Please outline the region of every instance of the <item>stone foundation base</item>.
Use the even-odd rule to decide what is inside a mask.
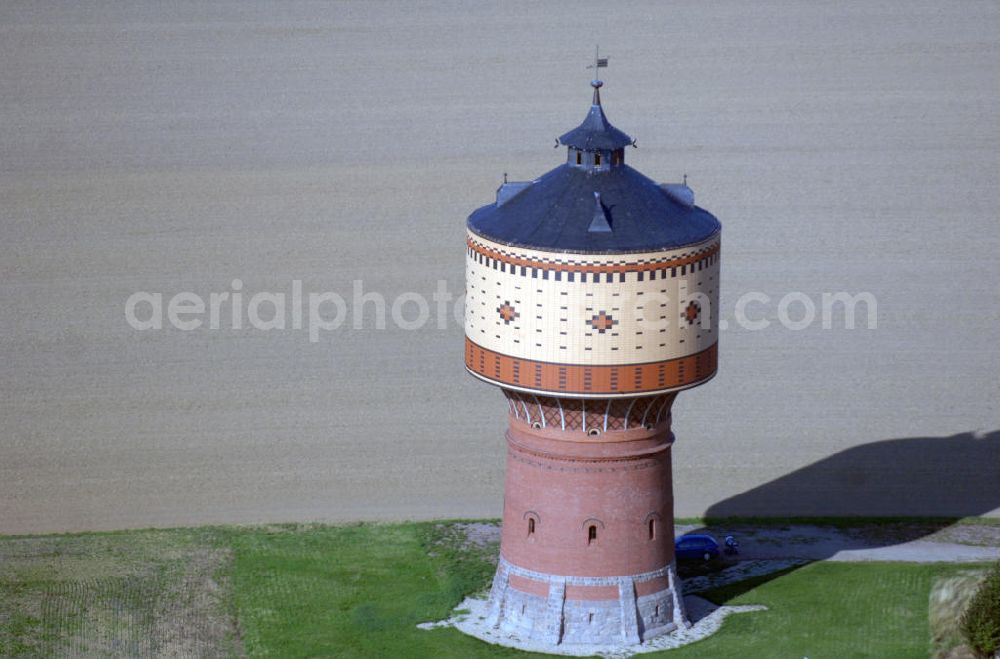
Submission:
[[[610,643],[562,643],[555,646],[536,640],[522,638],[515,633],[504,632],[486,623],[489,602],[484,598],[470,597],[460,603],[454,615],[446,620],[417,624],[420,629],[434,629],[444,627],[453,627],[464,633],[490,643],[526,651],[571,656],[589,657],[598,656],[610,659],[623,659],[634,655],[677,648],[703,639],[715,633],[729,614],[763,610],[762,606],[717,607],[706,600],[690,595],[685,600],[685,608],[696,621],[690,628],[676,630],[670,633],[661,633],[643,643],[627,643],[620,640]]]
[[[539,642],[552,646],[571,644],[596,645],[635,644],[688,627],[674,563],[652,572],[636,575],[609,577],[586,577],[547,575],[515,566],[501,557],[489,597],[485,623],[502,633],[515,635],[522,639]]]

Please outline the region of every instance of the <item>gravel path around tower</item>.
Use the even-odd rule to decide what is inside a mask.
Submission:
[[[740,541],[740,560],[785,559],[848,561],[963,562],[1000,560],[1000,526],[991,525],[961,524],[940,528],[908,523],[893,524],[874,524],[843,528],[811,525],[767,526],[736,525],[730,527],[709,525],[706,530],[720,540],[730,533]],[[676,525],[676,535],[697,531],[705,532],[706,527],[697,525]]]

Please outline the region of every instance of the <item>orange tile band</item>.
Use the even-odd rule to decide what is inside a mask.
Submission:
[[[466,338],[465,361],[467,369],[474,374],[491,382],[516,388],[557,395],[563,394],[600,397],[650,394],[667,390],[685,388],[709,379],[717,371],[717,343],[696,354],[670,360],[646,363],[618,365],[586,365],[551,363],[507,356],[484,348]]]
[[[718,241],[694,254],[685,257],[640,263],[614,264],[591,264],[557,263],[507,255],[484,245],[468,236],[467,241],[467,247],[473,251],[494,260],[516,266],[521,266],[544,270],[555,270],[571,272],[604,273],[632,272],[658,270],[679,267],[700,261],[718,254],[721,245]]]

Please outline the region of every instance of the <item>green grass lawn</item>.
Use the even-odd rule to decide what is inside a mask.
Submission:
[[[526,656],[519,652],[488,645],[450,629],[418,630],[416,623],[444,619],[466,594],[487,588],[493,568],[489,560],[496,547],[469,546],[453,524],[412,523],[386,525],[237,527],[10,538],[0,538],[0,656],[157,655],[317,657],[467,657]],[[961,572],[964,566],[891,563],[818,563],[772,578],[710,591],[705,596],[720,603],[767,605],[768,611],[732,615],[714,637],[660,656],[677,657],[926,657],[929,651],[928,598],[934,580]]]
[[[763,604],[769,610],[730,616],[718,635],[668,653],[673,657],[808,657],[812,659],[828,657],[926,657],[931,646],[928,619],[928,598],[934,579],[961,571],[959,567],[939,564],[923,565],[900,563],[813,563],[760,584],[736,584],[707,593],[708,599],[724,604]]]
[[[278,656],[423,657],[453,656],[458,657],[515,655],[513,651],[501,652],[452,630],[417,630],[417,623],[447,618],[452,608],[468,593],[482,589],[488,583],[493,570],[485,551],[460,551],[460,541],[450,529],[429,524],[365,525],[330,527],[278,527],[268,531],[230,531],[225,534],[234,551],[232,580],[244,647],[248,655],[269,654]]]

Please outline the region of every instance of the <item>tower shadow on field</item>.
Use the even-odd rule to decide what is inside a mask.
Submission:
[[[756,542],[754,537],[741,537],[741,530],[755,529],[757,537],[766,536],[768,527],[777,530],[783,525],[808,524],[852,527],[849,533],[831,534],[830,539],[810,549],[808,560],[824,560],[842,550],[890,546],[927,537],[950,526],[963,517],[979,516],[1000,507],[1000,429],[984,434],[965,433],[947,437],[920,437],[884,440],[850,448],[760,486],[712,505],[706,512],[703,531],[717,536],[732,532],[741,542],[741,559],[752,552],[745,551]],[[747,589],[769,579],[765,577],[747,583]],[[778,578],[788,570],[768,576]]]

